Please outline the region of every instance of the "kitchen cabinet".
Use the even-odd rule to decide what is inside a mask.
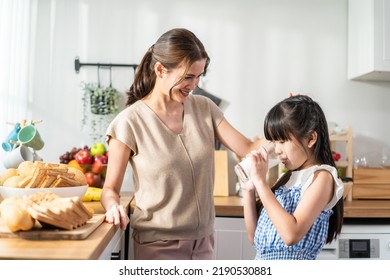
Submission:
[[[356,80],[390,81],[390,0],[348,0],[348,78]]]
[[[99,258],[101,260],[124,260],[125,258],[125,235],[123,230],[117,229],[117,230],[114,236],[104,250]]]
[[[255,250],[249,240],[245,227],[244,218],[232,217],[216,217],[215,224],[215,258],[218,260],[253,260],[256,254]]]

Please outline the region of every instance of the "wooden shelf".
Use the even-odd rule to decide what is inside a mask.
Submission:
[[[352,129],[353,128],[349,127],[344,135],[330,135],[331,148],[332,150],[337,152],[336,142],[345,142],[345,157],[340,160],[335,162],[337,167],[340,168],[344,169],[344,173],[343,176],[351,178],[353,178],[353,166],[352,145]],[[348,201],[352,200],[352,188],[351,187],[349,191],[350,193],[345,197]]]

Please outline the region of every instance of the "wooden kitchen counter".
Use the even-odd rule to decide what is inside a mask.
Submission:
[[[388,200],[356,200],[348,201],[344,200],[344,218],[390,218],[390,199]],[[243,217],[243,206],[242,197],[236,196],[230,196],[228,197],[214,197],[215,207],[217,216],[236,217]]]
[[[243,201],[242,197],[238,196],[229,196],[225,197],[219,196],[215,196],[214,199],[216,216],[229,217],[242,217],[244,216],[243,207]]]
[[[17,238],[0,238],[0,259],[27,259],[46,260],[51,259],[58,260],[62,259],[85,260],[91,260],[98,259],[117,231],[121,229],[110,224],[103,222],[90,236],[83,240],[29,240]],[[133,193],[122,193],[120,203],[130,212],[130,204],[133,197]],[[104,214],[105,211],[100,202],[85,202],[85,204],[94,209],[95,214]]]
[[[390,218],[390,200],[356,200],[348,201],[344,200],[344,218]],[[215,206],[216,216],[221,217],[244,217],[243,206],[243,198],[239,196],[215,196],[214,199]],[[135,206],[135,202],[134,199],[131,205],[133,211]]]

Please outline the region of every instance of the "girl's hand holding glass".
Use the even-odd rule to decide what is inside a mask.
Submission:
[[[257,151],[252,151],[250,155],[249,156],[251,163],[251,168],[250,173],[251,181],[259,181],[265,183],[266,183],[266,179],[267,173],[269,169],[269,156],[268,152],[264,146]]]
[[[245,182],[249,180],[251,175],[251,165],[252,167],[251,156],[252,154],[255,155],[257,154],[264,159],[266,159],[267,164],[266,169],[265,171],[279,164],[280,160],[277,156],[274,150],[275,148],[275,143],[271,142],[270,142],[264,146],[260,147],[257,151],[254,151],[246,156],[244,160],[243,160],[235,166],[235,171],[238,177],[241,182]]]
[[[253,192],[255,189],[255,187],[252,181],[250,180],[246,181],[247,182],[240,181],[241,190],[247,192]]]

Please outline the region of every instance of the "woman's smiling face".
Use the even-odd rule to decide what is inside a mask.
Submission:
[[[206,60],[202,59],[193,63],[188,70],[184,77],[183,76],[187,67],[184,65],[178,68],[176,68],[170,71],[166,72],[166,77],[165,81],[166,91],[169,95],[169,91],[172,90],[170,95],[172,99],[182,103],[186,98],[195,88],[198,84],[201,76],[204,72],[204,69],[206,64]],[[177,82],[182,81],[179,83]]]

